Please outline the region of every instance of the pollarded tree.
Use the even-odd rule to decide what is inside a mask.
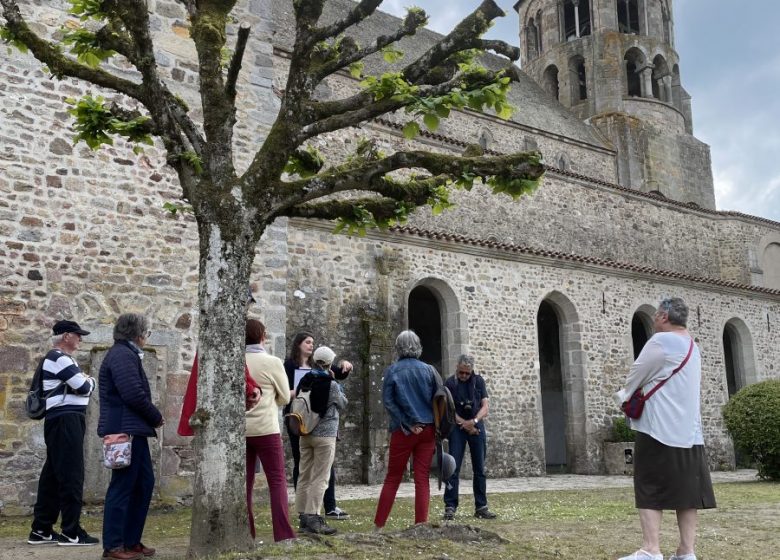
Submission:
[[[543,171],[537,153],[490,157],[441,155],[422,151],[399,151],[386,155],[363,142],[349,159],[328,165],[308,144],[312,139],[393,112],[411,115],[403,133],[414,138],[422,125],[432,129],[454,109],[490,110],[505,118],[511,113],[505,96],[518,71],[510,62],[519,58],[519,50],[504,43],[481,38],[493,19],[505,15],[493,0],[485,0],[455,28],[415,60],[380,76],[363,76],[363,59],[380,52],[390,61],[401,57],[395,44],[427,23],[427,15],[412,7],[397,29],[359,46],[348,32],[376,11],[382,0],[361,0],[337,21],[321,23],[325,0],[292,0],[296,29],[288,77],[277,118],[263,142],[256,147],[245,173],[236,172],[233,137],[237,119],[237,86],[250,26],[239,25],[231,56],[224,60],[233,12],[241,8],[239,0],[178,0],[186,9],[197,55],[202,123],[195,120],[189,107],[170,87],[158,69],[146,0],[69,0],[73,17],[57,40],[49,40],[31,30],[17,0],[1,0],[5,22],[0,35],[6,42],[32,53],[56,79],[71,76],[116,94],[119,100],[108,104],[99,96],[72,100],[78,138],[96,150],[117,134],[133,142],[151,143],[158,138],[167,152],[167,162],[178,175],[183,197],[196,218],[199,234],[199,303],[200,311],[198,405],[194,419],[195,477],[190,557],[201,557],[222,551],[251,548],[244,499],[244,446],[243,383],[245,291],[258,241],[268,225],[281,216],[337,220],[340,228],[356,231],[402,222],[415,207],[430,205],[437,211],[447,207],[451,188],[468,188],[479,178],[497,192],[516,197],[535,188]],[[320,99],[314,91],[326,78],[348,72],[360,79],[360,91],[341,99]],[[475,60],[488,49],[509,59],[502,71],[488,71]],[[120,56],[136,73],[118,72],[103,61]]]

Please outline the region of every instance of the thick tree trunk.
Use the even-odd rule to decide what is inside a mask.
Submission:
[[[235,223],[219,226],[199,220],[200,236],[200,279],[199,283],[200,329],[198,344],[199,367],[197,408],[191,423],[195,428],[194,448],[196,471],[193,490],[193,506],[189,558],[202,558],[228,551],[246,551],[254,548],[248,528],[245,495],[245,416],[244,345],[248,282],[257,236],[236,234],[240,226]]]

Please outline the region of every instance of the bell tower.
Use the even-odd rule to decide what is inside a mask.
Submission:
[[[618,155],[618,177],[621,185],[707,208],[715,208],[709,147],[695,138],[693,132],[690,97],[681,85],[679,58],[674,46],[674,24],[671,0],[519,0],[514,6],[519,15],[520,29],[521,66],[539,85],[581,119],[598,129],[612,144]]]

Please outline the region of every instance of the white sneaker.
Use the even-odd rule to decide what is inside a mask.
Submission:
[[[635,552],[627,556],[622,557],[617,560],[664,560],[663,554],[652,554],[640,549]]]
[[[697,556],[693,553],[692,553],[680,556],[674,554],[670,556],[669,560],[697,560]]]

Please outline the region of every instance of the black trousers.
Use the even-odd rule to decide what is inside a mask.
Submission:
[[[85,415],[77,412],[69,412],[44,420],[44,439],[47,449],[46,460],[40,475],[32,525],[32,529],[49,534],[61,513],[61,531],[69,537],[77,537],[80,526],[80,517],[82,506],[84,475],[84,457],[83,448],[86,423]]]
[[[336,506],[335,489],[335,462],[331,469],[329,483],[323,497],[323,506],[325,513],[335,510]],[[294,435],[288,432],[293,458],[293,487],[297,489],[297,483],[299,474],[300,454],[300,436]]]

